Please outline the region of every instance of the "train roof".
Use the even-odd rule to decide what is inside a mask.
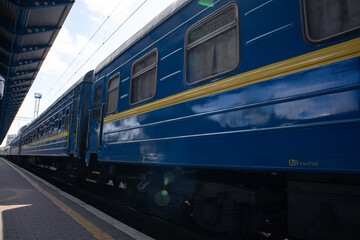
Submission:
[[[158,26],[168,18],[174,14],[191,1],[192,0],[177,0],[169,6],[153,19],[141,29],[131,37],[117,49],[97,66],[94,73],[95,74],[99,72],[113,61],[143,37],[153,30],[155,28]]]

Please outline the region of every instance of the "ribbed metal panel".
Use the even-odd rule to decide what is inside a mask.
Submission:
[[[39,70],[41,65],[54,41],[72,6],[75,0],[56,0],[49,2],[44,2],[33,0],[22,0],[18,1],[12,0],[0,0],[0,74],[6,79],[4,96],[0,101],[0,144],[4,138],[13,119],[31,86]],[[27,62],[27,60],[33,60],[34,62]]]

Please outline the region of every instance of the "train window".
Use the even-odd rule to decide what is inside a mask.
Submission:
[[[73,106],[72,119],[72,123],[75,123],[77,121],[78,109],[79,102],[79,98],[78,97],[74,99],[73,102]]]
[[[116,111],[118,105],[119,93],[120,78],[120,74],[118,74],[116,75],[110,79],[108,86],[107,97],[106,110],[106,114],[108,114],[112,113]]]
[[[60,111],[59,115],[58,124],[58,128],[59,132],[60,132],[62,125],[62,114]]]
[[[158,53],[156,49],[143,57],[134,63],[132,70],[131,82],[130,101],[131,104],[136,104],[150,99],[155,96],[157,80]]]
[[[52,118],[51,128],[51,132],[53,132],[55,127],[55,117]]]
[[[360,32],[360,0],[340,0],[324,1],[302,0],[302,8],[305,34],[306,38],[312,43],[317,44],[333,40],[356,32]]]
[[[75,87],[74,91],[74,95],[78,94],[80,91],[80,85],[76,86],[78,87]]]
[[[228,73],[236,69],[239,63],[239,47],[238,14],[237,5],[232,4],[191,27],[187,33],[186,38],[185,67],[186,65],[185,78],[187,84],[192,84],[212,79],[224,74]]]
[[[69,131],[69,122],[70,118],[69,114],[70,116],[70,111],[69,107],[68,107],[65,112],[64,127],[64,129],[65,131]]]
[[[48,136],[49,130],[49,121],[47,121],[45,127],[45,136]]]
[[[93,119],[95,119],[99,118],[100,114],[100,109],[102,93],[102,86],[99,86],[95,91],[94,102]]]

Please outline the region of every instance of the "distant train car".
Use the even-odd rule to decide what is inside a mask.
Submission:
[[[7,153],[13,157],[18,156],[20,156],[21,146],[20,142],[21,136],[22,131],[20,130],[25,130],[23,129],[27,127],[25,126],[24,126],[18,131],[18,135],[15,138],[10,144],[11,145],[7,146]]]
[[[56,167],[65,166],[64,170],[69,167],[74,168],[80,163],[76,160],[73,162],[65,161],[60,157],[65,157],[69,160],[74,159],[85,159],[85,148],[86,132],[89,104],[88,100],[90,95],[93,71],[90,71],[80,79],[60,97],[45,111],[24,130],[13,142],[9,147],[18,150],[18,155],[26,157],[30,157],[34,161],[38,160],[44,165],[51,165]],[[14,155],[13,150],[11,150],[11,155]],[[21,143],[19,148],[19,143]]]
[[[360,58],[360,2],[356,0],[334,1],[330,5],[325,1],[265,1],[261,0],[249,1],[192,1],[182,0],[175,3],[101,63],[95,70],[92,97],[93,102],[87,162],[97,161],[109,165],[109,176],[116,184],[120,181],[127,183],[127,188],[146,196],[147,205],[150,211],[167,218],[174,218],[191,202],[193,219],[208,229],[225,232],[237,228],[243,220],[239,211],[247,211],[250,219],[257,219],[259,209],[277,204],[277,190],[285,194],[286,184],[288,191],[289,230],[294,236],[323,237],[333,239],[339,229],[328,229],[326,233],[319,233],[319,226],[332,225],[340,222],[353,232],[360,223],[359,201],[354,205],[331,200],[330,196],[354,181],[350,174],[360,174],[360,151],[358,137],[360,133]],[[356,179],[356,186],[348,192],[350,196],[358,196],[360,189]],[[248,219],[241,230],[246,231],[255,222]],[[326,218],[323,211],[334,214],[335,218]],[[315,199],[309,192],[320,195],[320,199]],[[351,216],[353,222],[349,223],[346,216]],[[304,203],[304,199],[309,199],[309,207]],[[309,227],[307,220],[316,223]]]
[[[9,146],[5,146],[4,149],[3,156],[5,156],[9,155]]]

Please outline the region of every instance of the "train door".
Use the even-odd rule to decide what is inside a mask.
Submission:
[[[101,130],[100,125],[102,125],[102,120],[103,110],[104,105],[103,101],[103,88],[104,78],[103,80],[98,81],[93,84],[92,99],[92,105],[89,111],[88,126],[88,133],[86,145],[87,147],[87,162],[89,165],[90,155],[95,155],[101,147]]]
[[[120,78],[120,74],[116,73],[115,75],[111,76],[108,82],[106,97],[106,101],[105,101],[103,117],[115,114],[117,110],[118,106],[119,96]],[[102,130],[103,130],[103,126],[102,127],[101,131]],[[101,132],[103,136],[103,131]],[[102,125],[103,125],[103,121],[102,120]]]
[[[19,144],[18,151],[17,155],[20,155],[21,154],[21,150],[23,143],[23,139],[21,136],[20,139],[18,143]]]
[[[119,95],[120,81],[120,75],[121,74],[117,73],[110,77],[107,86],[105,102],[102,105],[102,109],[100,117],[101,121],[100,122],[99,145],[100,143],[99,156],[98,154],[99,159],[106,160],[112,158],[113,151],[107,151],[107,147],[109,143],[108,137],[105,137],[106,132],[112,127],[108,125],[104,128],[104,118],[112,115],[116,113],[118,108]],[[101,174],[97,177],[97,182],[102,182],[107,183],[110,179],[110,168],[103,165],[99,169]]]
[[[98,81],[93,84],[93,94],[92,98],[93,102],[91,109],[89,112],[88,132],[87,143],[87,162],[89,165],[90,157],[95,155],[97,156],[98,152],[102,150],[102,146],[103,124],[104,116],[114,113],[117,110],[118,92],[120,81],[120,74],[116,74],[109,79],[107,91],[105,87],[105,81],[106,82],[104,78]]]
[[[71,137],[70,130],[70,122],[69,124],[70,116],[70,107],[67,107],[65,111],[64,124],[64,132],[68,132],[67,147],[67,149],[70,153],[70,141]]]

